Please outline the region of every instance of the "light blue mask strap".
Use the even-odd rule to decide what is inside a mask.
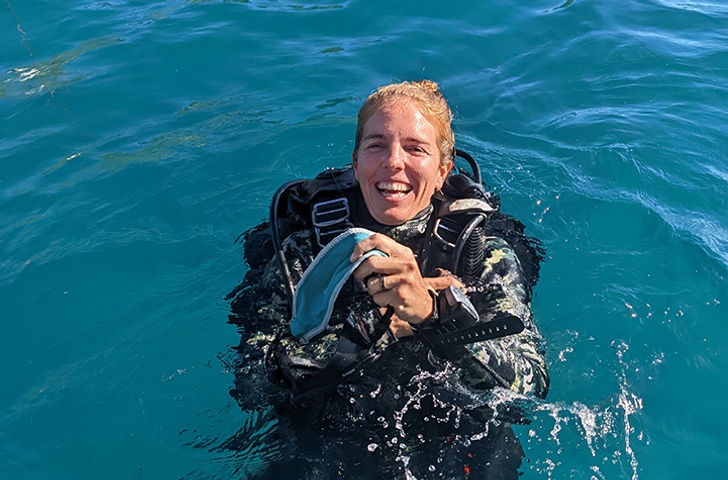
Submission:
[[[367,252],[353,263],[349,260],[356,244],[372,235],[371,231],[361,228],[353,228],[347,230],[332,240],[316,257],[312,263],[305,271],[295,291],[293,305],[293,316],[290,326],[291,333],[296,337],[306,342],[326,329],[331,316],[336,299],[341,289],[353,271],[366,259],[373,255],[386,256],[384,252],[375,249]]]

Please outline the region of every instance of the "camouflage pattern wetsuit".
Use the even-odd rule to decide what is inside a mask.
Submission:
[[[413,336],[388,344],[378,359],[363,366],[356,375],[293,406],[287,390],[265,383],[265,353],[274,345],[279,354],[325,363],[334,352],[346,318],[352,315],[366,332],[374,336],[382,314],[369,295],[352,281],[340,292],[328,330],[305,346],[291,336],[288,325],[292,314],[277,260],[253,264],[234,300],[232,321],[242,327],[241,360],[233,394],[244,408],[259,407],[261,395],[267,395],[279,413],[290,419],[291,430],[281,436],[297,437],[298,449],[289,451],[293,457],[286,465],[287,476],[297,467],[300,478],[377,478],[405,478],[405,474],[419,478],[516,478],[522,455],[517,439],[505,424],[484,425],[493,414],[483,410],[481,403],[468,411],[477,395],[499,387],[544,398],[549,382],[539,334],[530,315],[530,288],[514,250],[502,237],[488,236],[485,241],[487,248],[482,274],[477,278],[463,278],[464,290],[479,312],[507,312],[522,319],[526,328],[518,334],[435,352]],[[311,231],[298,231],[286,238],[282,245],[295,284],[314,259]],[[400,226],[363,225],[385,234],[420,254],[430,213],[429,211]],[[267,366],[272,378],[285,381],[275,360]],[[328,452],[328,460],[321,460],[320,451]],[[271,478],[278,473],[275,465],[270,468]],[[460,405],[455,413],[452,405]]]

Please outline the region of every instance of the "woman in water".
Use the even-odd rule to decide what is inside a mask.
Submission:
[[[261,226],[246,236],[246,258],[251,268],[233,298],[231,321],[241,326],[240,362],[233,395],[245,409],[260,408],[262,401],[274,406],[277,428],[265,435],[273,452],[267,474],[285,473],[303,478],[516,478],[523,453],[503,414],[494,412],[486,398],[499,388],[544,398],[549,387],[541,337],[531,319],[531,289],[537,278],[540,247],[523,234],[523,225],[497,211],[497,201],[472,182],[451,180],[456,153],[451,111],[434,81],[388,84],[369,96],[359,112],[352,162],[353,179],[346,181],[346,172],[329,182],[336,186],[328,189],[305,184],[295,197],[311,204],[314,220],[289,221],[278,252],[271,251],[267,226]],[[374,248],[386,255],[363,259],[339,294],[325,330],[304,343],[291,333],[291,294],[326,241],[317,208],[343,203],[347,214],[332,222],[376,232],[355,246],[348,261],[355,262]],[[503,318],[517,321],[523,330],[498,338],[482,337],[482,326]],[[243,435],[225,446],[242,449]],[[326,200],[318,200],[318,190],[326,191]],[[263,371],[272,382],[265,385]]]

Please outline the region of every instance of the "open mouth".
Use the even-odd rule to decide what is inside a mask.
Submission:
[[[412,189],[409,185],[403,183],[395,182],[380,182],[376,184],[377,191],[385,197],[394,199],[403,197],[407,195]]]

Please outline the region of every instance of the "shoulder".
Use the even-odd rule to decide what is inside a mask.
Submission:
[[[484,239],[484,245],[486,252],[484,262],[485,274],[496,272],[504,273],[506,271],[517,270],[521,270],[521,263],[513,247],[504,238],[493,236],[489,236]]]

